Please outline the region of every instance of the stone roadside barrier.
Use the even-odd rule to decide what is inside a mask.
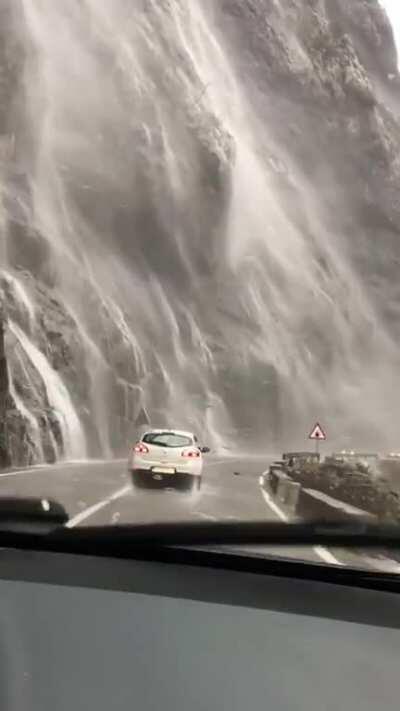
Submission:
[[[334,498],[320,491],[302,487],[300,483],[293,480],[285,469],[285,462],[275,462],[270,467],[269,471],[262,476],[262,486],[282,507],[286,514],[302,520],[322,520],[331,521],[368,520],[373,521],[376,517],[372,514]]]

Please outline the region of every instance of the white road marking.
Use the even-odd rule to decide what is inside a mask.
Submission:
[[[338,560],[327,548],[320,546],[314,546],[313,548],[316,554],[325,562],[332,565],[337,565],[341,566],[344,564]]]
[[[0,474],[0,478],[13,477],[28,474],[30,475],[37,472],[42,472],[48,470],[61,470],[68,467],[72,468],[78,466],[78,465],[89,466],[101,464],[119,464],[126,461],[125,459],[111,460],[97,460],[94,459],[90,460],[77,460],[59,461],[53,464],[44,464],[32,465],[26,468],[7,472]]]
[[[285,522],[289,522],[289,518],[287,516],[277,505],[273,500],[269,494],[263,488],[262,491],[261,489],[262,493],[264,499],[268,505],[281,520]]]
[[[205,513],[198,511],[194,511],[193,514],[207,520],[217,521],[218,520],[217,517],[214,516],[210,514]]]
[[[386,572],[400,573],[400,565],[394,561],[383,556],[381,559],[382,563],[380,566],[377,560],[364,555],[365,560],[371,567],[371,568]],[[315,546],[313,548],[316,554],[325,562],[331,565],[339,565],[341,566],[346,565],[340,561],[326,548],[322,546]],[[265,490],[261,488],[262,494],[266,502],[281,520],[288,522],[289,518],[280,509]],[[263,482],[263,475],[261,475],[259,479],[259,483],[262,488]]]
[[[368,556],[364,556],[373,569],[378,570],[381,572],[388,572],[398,574],[400,574],[400,567],[399,563],[389,558],[383,556],[379,556],[379,558],[376,558]]]
[[[343,565],[329,550],[324,547],[320,546],[313,546],[313,549],[317,556],[322,559],[326,563],[341,566]],[[269,494],[262,487],[261,489],[262,495],[267,504],[281,520],[285,522],[289,522],[289,518],[280,508],[273,500]],[[259,481],[260,485],[263,480],[263,476],[267,473],[265,471],[260,477]]]
[[[113,501],[123,496],[131,491],[131,485],[127,485],[122,488],[116,491],[111,495],[81,512],[68,521],[66,527],[70,528],[74,527],[79,524],[86,519],[109,504]]]
[[[41,472],[47,470],[45,469],[49,469],[51,465],[45,465],[36,467],[33,466],[28,469],[21,470],[9,472],[1,474],[0,473],[0,478],[13,477],[25,474],[33,474],[37,472]]]

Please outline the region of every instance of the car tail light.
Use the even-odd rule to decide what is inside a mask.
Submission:
[[[200,456],[200,451],[198,450],[187,450],[182,452],[182,456],[184,457],[191,458],[199,458]]]
[[[142,443],[138,443],[134,448],[134,452],[140,454],[145,454],[149,452],[149,450],[147,446],[146,445]]]

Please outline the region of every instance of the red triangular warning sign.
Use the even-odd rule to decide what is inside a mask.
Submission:
[[[319,423],[316,423],[314,427],[309,436],[309,439],[318,440],[326,440],[327,438],[325,433]]]

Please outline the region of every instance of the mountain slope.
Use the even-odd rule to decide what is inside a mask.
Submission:
[[[12,437],[16,417],[25,429],[24,446],[11,448],[13,462],[124,452],[138,422],[193,427],[216,446],[274,447],[287,442],[300,443],[315,418],[323,420],[333,440],[377,447],[395,446],[397,436],[399,361],[399,289],[397,285],[400,171],[399,82],[392,31],[378,0],[290,0],[190,0],[154,0],[134,4],[119,0],[104,8],[93,0],[65,3],[23,1],[3,4],[0,43],[0,126],[3,256],[2,299],[5,313],[10,405],[4,419]]]

